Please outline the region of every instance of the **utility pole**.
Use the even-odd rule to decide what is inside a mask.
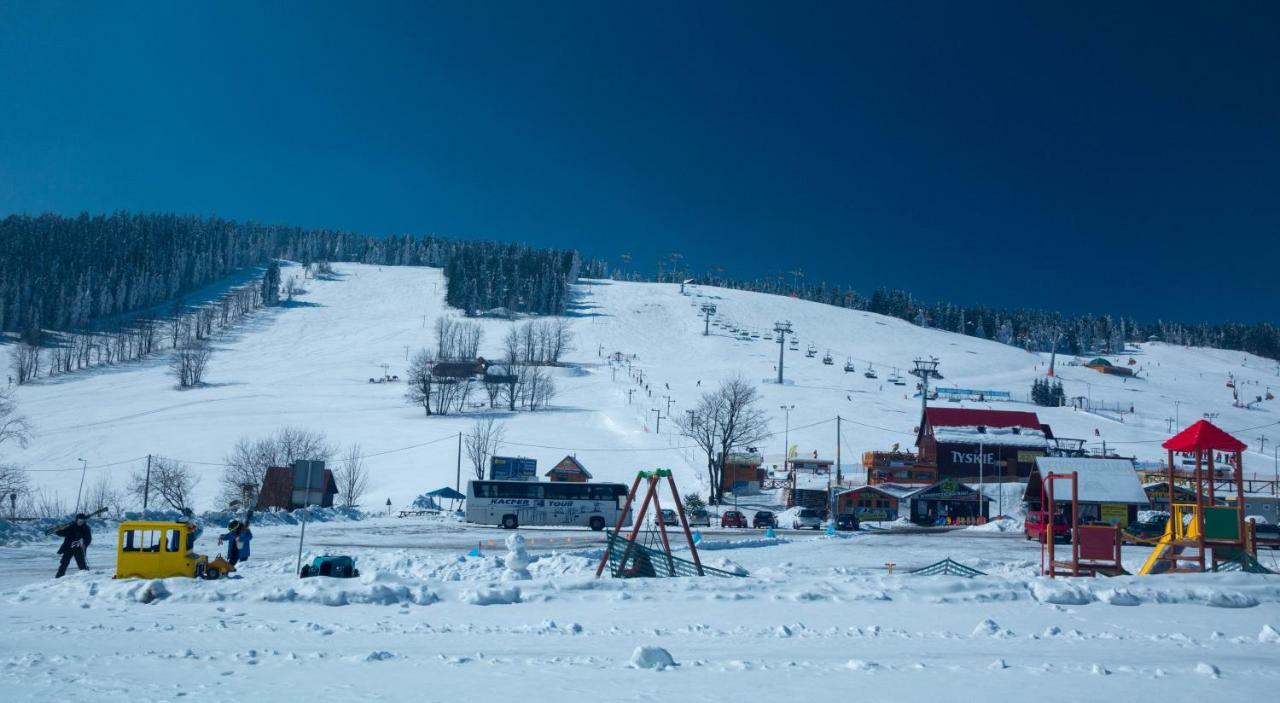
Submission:
[[[143,511],[144,513],[148,510],[149,488],[149,484],[152,461],[152,455],[148,454],[147,459],[147,464],[144,483],[144,500]]]
[[[789,321],[779,321],[775,323],[774,332],[778,335],[779,355],[779,360],[777,366],[777,384],[783,385],[784,352],[786,348],[786,335],[793,333],[792,326]]]
[[[660,434],[660,424],[663,417],[661,409],[657,409],[655,408],[650,411],[657,414],[657,421],[655,431],[655,433]]]
[[[716,313],[716,305],[707,303],[701,306],[701,311],[705,317],[704,326],[704,336],[709,336],[709,325],[711,316]]]
[[[460,473],[462,449],[462,433],[458,432],[458,440],[456,462],[456,467],[455,490],[460,491]]]
[[[785,413],[784,438],[784,456],[783,467],[784,473],[787,469],[787,461],[789,457],[790,448],[789,443],[789,412],[795,409],[795,404],[790,405],[783,405],[779,407]]]
[[[921,423],[925,422],[924,417],[927,406],[929,379],[943,379],[942,374],[936,370],[940,361],[935,357],[931,357],[927,360],[918,357],[913,362],[915,368],[908,373],[920,379],[921,401]]]
[[[301,516],[301,527],[297,559],[295,568],[295,572],[300,574],[301,564],[301,559],[305,537],[305,528],[307,523],[306,516],[306,510],[312,487],[313,469],[317,462],[313,461],[308,461],[308,466],[306,487],[303,493],[304,497]]]
[[[1266,455],[1265,454],[1265,447],[1268,437],[1264,435],[1260,435],[1257,439],[1259,440],[1260,446],[1259,453]]]
[[[629,406],[632,402],[632,396],[636,389],[632,388],[627,390],[628,400],[628,402]]]
[[[670,405],[675,402],[668,393],[667,395],[664,396],[666,400],[666,417],[670,418]]]
[[[1181,429],[1180,416],[1180,410],[1181,400],[1175,400],[1175,426],[1179,429]]]

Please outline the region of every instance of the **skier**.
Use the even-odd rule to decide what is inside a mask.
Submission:
[[[87,523],[87,515],[83,513],[77,513],[74,522],[63,527],[54,533],[63,538],[63,542],[57,553],[61,555],[60,563],[55,578],[60,578],[64,576],[70,561],[74,558],[78,569],[82,571],[87,570],[85,551],[92,541],[91,531]]]

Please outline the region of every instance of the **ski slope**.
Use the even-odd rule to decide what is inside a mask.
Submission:
[[[946,386],[1008,391],[1024,399],[1049,358],[993,342],[919,327],[900,320],[778,296],[691,286],[682,296],[678,285],[599,281],[576,285],[572,318],[577,347],[554,373],[559,392],[546,411],[497,414],[507,422],[502,454],[535,457],[542,472],[572,452],[600,480],[629,480],[639,468],[669,467],[685,492],[705,485],[701,459],[668,419],[659,420],[655,410],[678,415],[693,407],[700,393],[732,373],[757,383],[774,433],[761,447],[769,464],[780,463],[787,439],[802,452],[835,457],[837,415],[841,416],[841,461],[856,476],[862,451],[912,446],[920,405],[913,382],[899,388],[886,380],[896,367],[904,375],[914,357],[937,356]],[[199,509],[212,509],[223,457],[236,441],[288,425],[324,432],[337,445],[361,444],[373,477],[367,507],[402,506],[424,491],[456,482],[458,437],[484,409],[447,417],[430,417],[404,401],[404,383],[370,384],[386,366],[403,379],[410,355],[432,344],[431,329],[437,316],[458,314],[443,303],[445,284],[439,269],[341,264],[333,280],[309,280],[297,305],[260,311],[250,324],[217,341],[205,388],[177,390],[163,359],[41,381],[18,389],[18,401],[36,430],[28,449],[5,448],[4,460],[27,465],[37,483],[73,502],[80,479],[80,457],[88,461],[88,484],[104,473],[119,487],[153,454],[179,459],[200,470]],[[1208,412],[1250,445],[1244,471],[1270,477],[1280,428],[1274,400],[1249,409],[1234,408],[1226,374],[1233,373],[1247,398],[1280,386],[1276,363],[1243,353],[1149,343],[1111,360],[1124,365],[1131,356],[1142,368],[1142,378],[1126,381],[1058,360],[1057,372],[1069,395],[1135,409],[1130,416],[992,402],[984,407],[1036,410],[1058,436],[1076,437],[1144,459],[1159,459],[1172,417],[1186,425]],[[714,302],[720,318],[763,333],[779,320],[791,321],[802,351],[785,353],[785,385],[773,384],[779,345],[763,339],[745,342],[716,327],[705,337],[698,305]],[[495,357],[509,321],[483,319],[485,356]],[[621,352],[648,382],[648,392],[606,357]],[[809,343],[819,350],[815,359],[803,355]],[[787,427],[781,405],[794,405]],[[1266,454],[1256,451],[1261,436],[1268,437]],[[854,374],[842,371],[847,358],[858,368]],[[880,379],[863,378],[872,363]],[[819,361],[829,349],[835,364]],[[470,471],[463,456],[462,481]]]

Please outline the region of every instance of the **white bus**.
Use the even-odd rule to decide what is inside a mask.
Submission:
[[[507,529],[515,529],[521,526],[583,526],[598,531],[615,526],[626,501],[628,486],[616,483],[532,482],[522,481],[473,481],[468,482],[465,520],[470,523],[500,526]],[[631,525],[631,516],[629,510],[623,525]]]

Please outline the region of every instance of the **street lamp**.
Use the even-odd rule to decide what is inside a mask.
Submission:
[[[784,456],[783,467],[784,473],[787,469],[787,460],[789,457],[789,415],[790,411],[795,409],[795,404],[790,405],[783,405],[779,408],[785,413],[784,446]]]
[[[82,490],[87,470],[87,461],[82,458],[77,458],[78,461],[82,462],[82,476],[77,494],[76,507],[76,512],[79,513],[80,511]]]

